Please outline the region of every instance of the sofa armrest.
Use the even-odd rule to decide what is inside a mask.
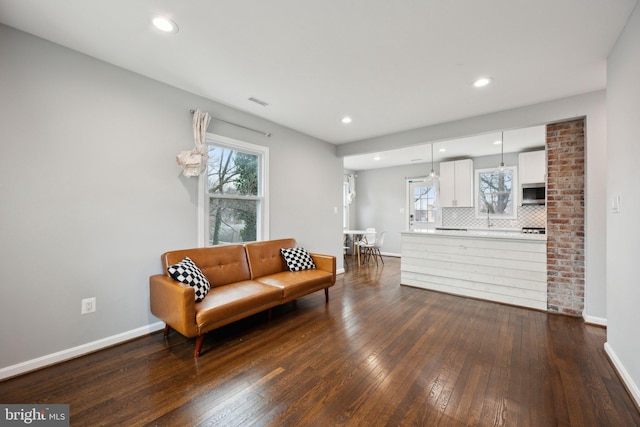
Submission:
[[[335,284],[336,276],[336,260],[335,256],[321,254],[311,253],[310,254],[315,264],[317,269],[325,271],[332,273],[332,285]]]
[[[169,326],[187,337],[194,337],[198,335],[195,318],[195,290],[187,285],[184,285],[163,274],[150,276],[150,301],[152,314],[164,321]]]

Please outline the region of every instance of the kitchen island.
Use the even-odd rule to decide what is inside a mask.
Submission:
[[[547,310],[547,269],[546,236],[537,234],[525,234],[512,230],[459,230],[420,230],[403,232],[401,240],[401,284],[404,285],[542,310]]]

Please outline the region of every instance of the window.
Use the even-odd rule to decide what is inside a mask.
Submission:
[[[516,167],[506,167],[502,172],[498,168],[488,169],[480,169],[476,170],[476,217],[485,217],[489,216],[507,219],[515,219],[517,216],[516,208],[517,204],[517,191],[515,191],[517,187],[517,172]]]
[[[433,186],[421,186],[419,187],[414,187],[413,190],[414,216],[414,221],[423,222],[433,222],[434,219],[433,214],[435,199],[435,191]]]
[[[345,229],[349,228],[349,183],[347,182],[343,182],[343,228]]]
[[[427,178],[412,179],[407,179],[408,191],[408,201],[409,223],[410,229],[427,227],[428,223],[433,223],[438,221],[438,214],[437,214],[439,202],[438,198],[439,188],[439,183],[437,179]]]
[[[200,224],[202,224],[201,237],[201,246],[212,246],[222,244],[255,241],[268,239],[266,183],[268,158],[268,148],[255,145],[207,133],[208,159],[206,173],[201,177]]]

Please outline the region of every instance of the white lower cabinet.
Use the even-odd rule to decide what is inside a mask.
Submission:
[[[472,237],[407,232],[402,234],[401,284],[409,286],[525,307],[547,311],[547,277],[546,240]]]

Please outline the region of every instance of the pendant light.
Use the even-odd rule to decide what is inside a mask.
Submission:
[[[431,152],[431,166],[430,177],[435,177],[434,163],[433,154],[433,144],[430,144]]]
[[[504,149],[504,132],[501,132],[501,144],[500,142],[501,150],[501,160],[498,168],[500,172],[504,172],[505,168],[503,153]]]

